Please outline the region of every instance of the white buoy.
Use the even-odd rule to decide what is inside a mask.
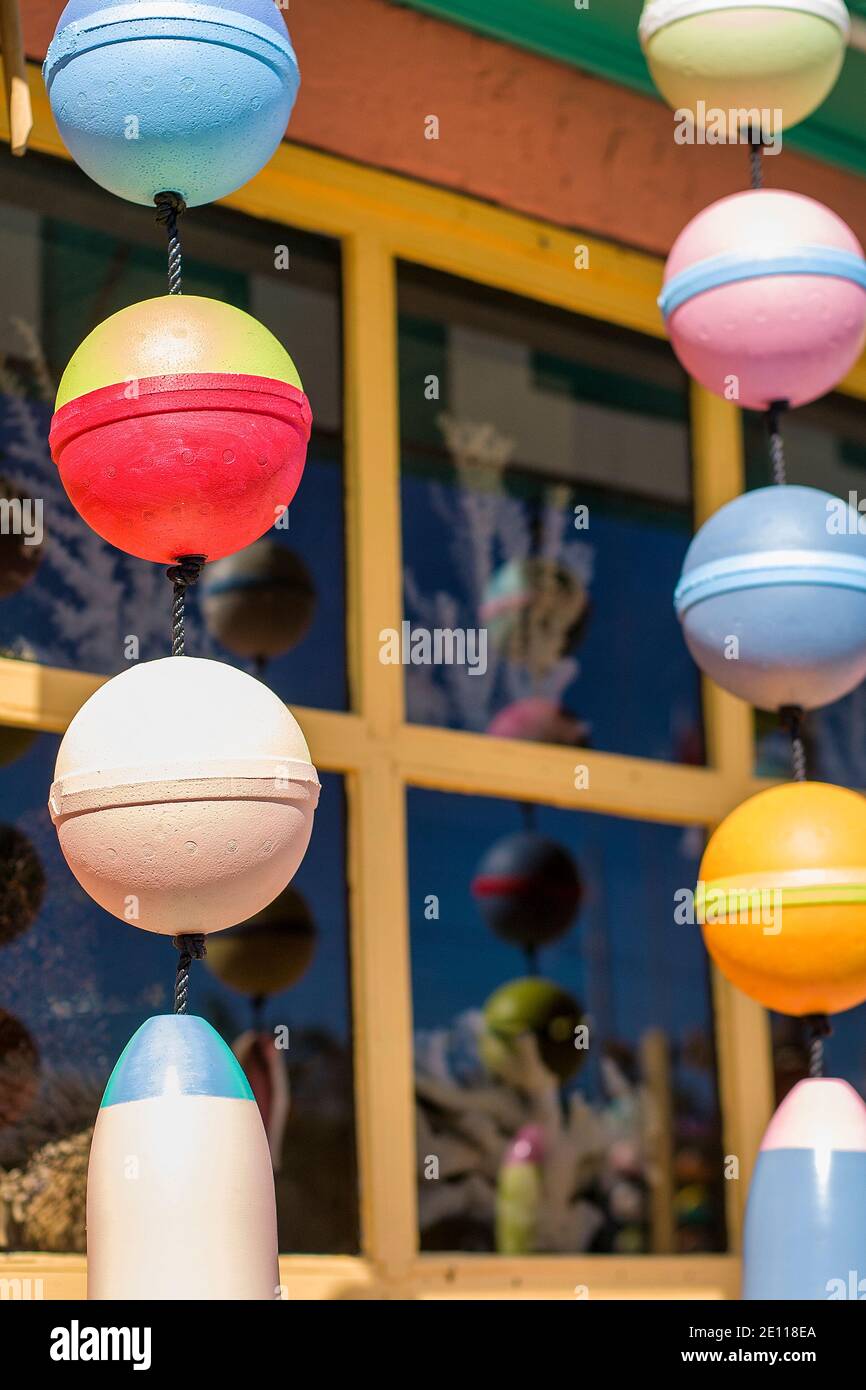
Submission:
[[[150,1017],[136,1032],[115,1064],[101,1104],[91,1147],[87,1195],[88,1298],[108,1300],[271,1300],[280,1297],[274,1183],[268,1143],[260,1113],[241,1067],[218,1033],[202,1018],[185,1014]]]

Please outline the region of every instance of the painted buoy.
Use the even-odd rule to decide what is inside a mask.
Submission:
[[[866,340],[866,266],[861,245],[845,222],[822,204],[800,194],[766,189],[745,191],[722,199],[699,213],[679,235],[668,258],[660,304],[674,350],[687,372],[714,393],[758,411],[782,400],[795,407],[813,400],[836,387],[859,357]]]
[[[208,567],[201,576],[202,608],[208,628],[224,647],[238,657],[262,662],[282,655],[298,644],[308,632],[313,619],[316,601],[315,585],[307,565],[295,552],[266,537],[247,548]]]
[[[751,1182],[745,1220],[743,1262],[743,1298],[747,1300],[863,1300],[863,1251],[866,1247],[866,1107],[854,1088],[841,1079],[816,1078],[800,1081],[786,1097],[772,1119],[764,1137]]]
[[[582,1020],[582,1008],[570,994],[551,981],[536,977],[527,977],[512,981],[500,987],[488,999],[483,1009],[484,1026],[479,1042],[481,1058],[492,1075],[509,1078],[519,1061],[515,1046],[520,1036],[531,1035],[535,1038],[542,1064],[562,1082],[576,1073],[585,1059],[585,1050],[576,1046],[576,1031]]]
[[[770,1009],[797,1016],[837,1012],[852,1008],[866,999],[866,799],[854,791],[818,782],[795,782],[773,787],[741,803],[718,827],[709,840],[701,864],[696,906],[707,948],[719,969],[735,986]]]
[[[268,1143],[259,1110],[239,1063],[218,1033],[201,1017],[179,1014],[151,1017],[136,1032],[115,1064],[100,1106],[92,1140],[87,1187],[88,1299],[106,1300],[273,1300],[278,1297],[277,1231],[273,1177]]]
[[[297,890],[289,885],[265,908],[248,920],[220,934],[209,943],[205,961],[217,978],[230,987],[255,999],[264,998],[292,987],[305,973],[314,956],[316,936],[315,923],[306,901]]]
[[[79,883],[108,912],[145,930],[168,935],[215,932],[243,921],[270,903],[292,878],[307,849],[320,787],[302,732],[288,708],[262,683],[225,663],[186,657],[172,657],[136,665],[99,688],[73,718],[59,749],[49,806],[64,856]]]
[[[702,670],[721,686],[760,708],[774,710],[785,706],[818,707],[835,701],[859,685],[866,675],[866,532],[860,514],[845,501],[817,489],[791,485],[763,488],[737,497],[714,514],[697,533],[688,550],[674,602],[691,655]]]
[[[710,124],[719,110],[725,115],[729,140],[739,137],[744,112],[766,112],[765,134],[792,127],[816,109],[831,91],[842,66],[851,22],[843,0],[646,0],[639,25],[640,39],[653,80],[668,104],[676,111],[689,111],[699,127]]]
[[[248,545],[269,529],[293,498],[303,471],[312,417],[297,371],[287,352],[266,328],[244,312],[218,301],[190,295],[169,295],[130,306],[101,323],[76,350],[61,380],[50,435],[51,453],[70,499],[88,525],[113,546],[144,559],[168,564],[185,555],[202,555],[212,561]]]
[[[581,884],[576,864],[569,852],[555,842],[532,831],[521,831],[500,839],[485,854],[472,881],[471,890],[490,929],[502,939],[524,947],[538,947],[554,941],[568,930],[578,909],[581,893]]]
[[[118,196],[149,205],[160,192],[175,191],[191,206],[221,198],[249,180],[268,162],[284,135],[299,86],[298,65],[280,11],[271,0],[166,0],[113,4],[98,0],[70,0],[62,13],[42,69],[58,131],[74,159],[94,181]]]

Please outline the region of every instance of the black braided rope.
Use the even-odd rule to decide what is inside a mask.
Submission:
[[[808,1029],[809,1078],[822,1078],[824,1074],[824,1042],[832,1033],[832,1027],[826,1015],[822,1014],[805,1016],[804,1021]]]
[[[172,656],[184,656],[185,635],[184,620],[186,589],[198,581],[206,559],[202,556],[183,556],[165,571],[173,586],[172,617]]]
[[[803,733],[804,710],[798,706],[785,706],[778,710],[782,726],[789,731],[791,739],[793,774],[794,780],[801,782],[806,780],[807,774],[805,740]]]
[[[202,934],[185,934],[172,937],[173,944],[179,953],[176,971],[174,1002],[174,1014],[184,1014],[188,1013],[189,985],[189,972],[192,959],[202,959],[206,954],[206,937]]]
[[[175,192],[165,191],[155,196],[156,216],[157,223],[165,227],[168,238],[168,277],[170,294],[181,294],[182,264],[181,242],[178,226],[178,217],[185,211],[186,205],[184,199]]]
[[[763,189],[763,144],[761,140],[753,140],[749,148],[751,189],[758,190]]]
[[[772,482],[777,485],[785,485],[787,481],[784,445],[780,425],[781,415],[787,407],[787,401],[774,401],[766,412],[766,422],[769,444],[769,450],[772,468]]]

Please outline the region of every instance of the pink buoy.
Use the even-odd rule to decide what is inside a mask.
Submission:
[[[800,406],[834,389],[856,362],[866,342],[866,262],[858,239],[841,218],[817,201],[796,193],[773,190],[750,190],[721,199],[700,213],[680,232],[667,261],[660,304],[675,353],[688,373],[714,393],[752,409],[765,410],[775,401]]]

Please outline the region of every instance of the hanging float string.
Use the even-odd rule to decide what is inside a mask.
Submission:
[[[803,1019],[808,1029],[808,1076],[813,1079],[824,1077],[824,1040],[832,1034],[832,1027],[826,1015],[822,1014],[808,1015]],[[803,736],[803,709],[797,706],[781,707],[779,713],[782,724],[790,730],[794,780],[800,782],[806,781],[806,761],[805,744]]]
[[[184,199],[177,193],[168,191],[157,194],[154,200],[156,207],[156,219],[159,224],[165,227],[168,238],[168,277],[170,294],[181,294],[182,262],[181,243],[178,225],[178,217],[185,211],[186,205]]]
[[[187,588],[197,582],[205,562],[205,556],[183,556],[165,571],[173,586],[172,619],[172,656],[184,656],[185,634],[184,616],[185,612],[185,597]]]
[[[774,401],[766,413],[766,422],[773,484],[785,486],[787,479],[784,445],[780,425],[781,414],[787,407],[787,401]],[[803,733],[803,709],[794,705],[780,708],[779,714],[783,726],[790,730],[794,781],[801,782],[806,781],[806,754]],[[804,1020],[808,1030],[808,1074],[810,1078],[821,1078],[824,1074],[824,1041],[833,1031],[826,1014],[808,1015]],[[763,142],[759,139],[752,141],[749,148],[751,189],[757,190],[763,189]]]
[[[777,485],[784,485],[787,481],[784,443],[781,432],[780,421],[782,413],[787,407],[787,401],[773,401],[766,413],[766,423],[768,435],[770,460],[772,468],[772,482]]]
[[[165,571],[173,586],[172,619],[172,656],[183,656],[185,641],[185,598],[187,588],[198,581],[205,561],[204,556],[182,556]],[[168,274],[170,294],[182,294],[182,256],[178,219],[185,209],[185,202],[178,194],[164,191],[155,198],[157,223],[165,227],[168,238]],[[190,966],[193,959],[202,959],[206,953],[206,940],[204,934],[183,934],[173,937],[173,944],[178,951],[174,995],[174,1014],[186,1015],[188,1011]]]
[[[779,715],[783,727],[790,731],[793,769],[793,780],[800,782],[805,781],[807,776],[805,742],[803,734],[803,727],[804,711],[800,706],[785,706],[780,708]]]
[[[202,959],[206,954],[206,939],[204,934],[188,934],[172,937],[173,944],[179,953],[176,972],[174,1000],[174,1014],[186,1014],[188,1010],[189,986],[189,972],[192,959]]]
[[[824,1042],[832,1033],[832,1027],[827,1016],[823,1014],[805,1016],[804,1021],[808,1029],[808,1050],[809,1054],[808,1071],[809,1077],[813,1079],[824,1077]]]

